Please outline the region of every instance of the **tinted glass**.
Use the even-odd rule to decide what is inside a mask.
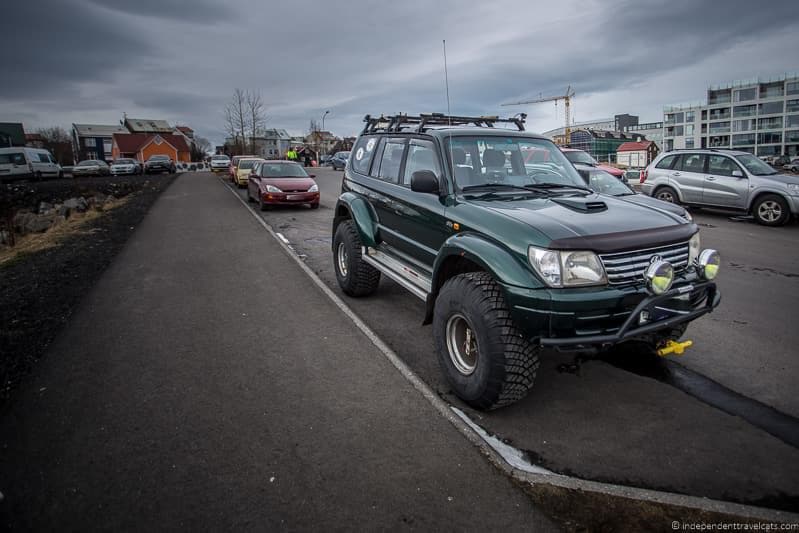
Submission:
[[[631,194],[635,194],[630,188],[613,175],[603,171],[592,171],[588,173],[588,183],[589,188],[599,193],[617,196]]]
[[[23,153],[7,153],[3,154],[0,154],[0,164],[6,164],[25,165],[25,158]]]
[[[377,142],[376,136],[361,136],[353,149],[354,155],[349,162],[354,171],[363,174],[368,174],[370,164],[374,155]],[[334,157],[337,159],[345,159],[350,154],[347,152],[337,152]]]
[[[723,176],[732,176],[732,172],[739,169],[733,160],[725,156],[717,155],[710,155],[708,161],[708,173]]]
[[[398,182],[400,168],[405,147],[404,141],[387,141],[384,146],[378,174],[377,178],[394,183]],[[356,158],[357,160],[357,151]]]
[[[670,169],[678,156],[676,155],[670,155],[663,158],[656,166],[656,168],[661,169]]]
[[[410,186],[411,178],[414,172],[422,170],[431,170],[437,177],[441,177],[441,168],[432,142],[421,140],[412,140],[409,146],[405,169],[402,182],[403,185]]]
[[[581,150],[576,150],[574,151],[567,151],[563,152],[567,159],[573,163],[596,164],[597,162],[587,153]]]
[[[259,160],[248,159],[244,159],[246,160],[241,160],[239,163],[238,168],[243,169],[252,169],[254,166],[258,161]]]
[[[50,163],[50,160],[47,154],[39,153],[37,154],[39,161],[39,162],[46,163]]]

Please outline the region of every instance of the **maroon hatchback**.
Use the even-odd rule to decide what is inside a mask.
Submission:
[[[309,204],[311,208],[315,209],[319,207],[320,195],[318,186],[313,179],[315,175],[308,175],[302,166],[294,162],[288,161],[259,161],[254,167],[249,177],[248,184],[248,200],[258,202],[262,210],[270,206],[275,205]]]

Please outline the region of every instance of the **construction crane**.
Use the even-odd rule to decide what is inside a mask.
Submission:
[[[500,104],[503,106],[522,105],[552,101],[556,102],[563,99],[565,103],[565,134],[566,142],[568,143],[570,136],[570,110],[571,98],[575,97],[575,93],[569,84],[565,93],[566,94],[550,97],[546,97],[530,100]]]

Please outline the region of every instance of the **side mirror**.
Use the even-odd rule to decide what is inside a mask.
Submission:
[[[309,176],[310,178],[314,178],[317,176],[314,174],[310,174]]]
[[[420,170],[414,172],[411,177],[411,190],[416,192],[440,195],[440,188],[438,179],[432,171],[428,170]]]
[[[739,170],[733,170],[732,172],[732,176],[735,177],[741,178],[743,177],[743,173]]]

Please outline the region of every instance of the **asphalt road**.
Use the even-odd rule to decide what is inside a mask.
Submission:
[[[84,300],[43,359],[34,378],[24,385],[0,420],[0,525],[11,530],[184,530],[190,531],[267,530],[552,530],[556,528],[509,479],[499,472],[401,376],[386,358],[318,288],[217,179],[206,173],[181,175],[159,199],[126,246]]]
[[[436,365],[430,328],[421,326],[424,304],[384,276],[379,292],[364,299],[345,298],[350,306],[429,384],[454,405],[464,408],[474,421],[523,451],[536,463],[562,473],[598,480],[794,510],[799,509],[799,449],[764,429],[769,423],[755,424],[763,413],[778,418],[795,435],[799,427],[799,397],[795,394],[799,368],[795,354],[799,339],[799,329],[793,324],[794,308],[799,300],[799,225],[768,229],[745,221],[732,221],[728,215],[703,211],[693,213],[702,230],[703,246],[718,248],[724,260],[719,282],[723,298],[720,309],[692,324],[686,336],[694,341],[694,347],[670,366],[687,374],[694,383],[690,394],[666,380],[653,379],[658,368],[637,374],[600,360],[584,363],[578,374],[558,372],[558,364],[571,362],[571,358],[554,352],[545,352],[535,388],[523,402],[495,412],[483,413],[467,409],[451,394]],[[327,284],[340,292],[333,273],[331,243],[332,210],[339,192],[343,172],[314,168],[322,195],[321,207],[317,212],[304,208],[280,208],[262,213],[266,221],[285,236]],[[712,402],[719,389],[723,393],[720,401]],[[748,421],[744,411],[755,408]]]

